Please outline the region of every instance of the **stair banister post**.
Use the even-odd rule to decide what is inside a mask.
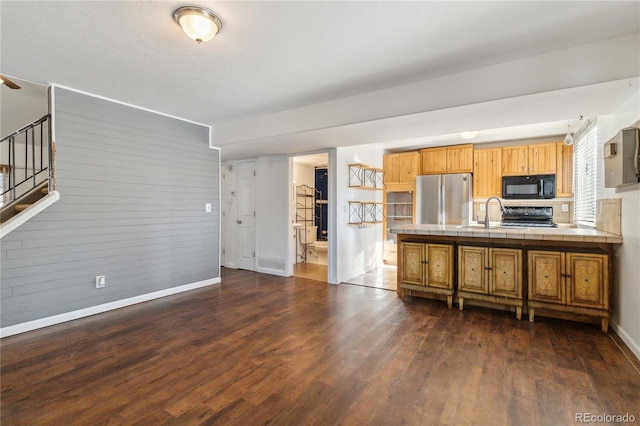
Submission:
[[[10,161],[11,169],[12,183],[9,188],[12,188],[12,201],[16,199],[16,179],[15,172],[16,174],[15,147],[15,137],[11,137],[9,141],[12,154],[12,156]]]
[[[48,123],[48,142],[47,140],[48,148],[48,189],[50,193],[53,191],[53,151],[52,144],[53,146],[52,125],[52,116],[49,116],[47,121]]]
[[[32,128],[32,135],[31,139],[32,145],[32,167],[33,183],[33,187],[37,187],[36,182],[37,182],[35,169],[36,165],[35,150],[35,128]]]
[[[44,148],[43,150],[44,134],[43,135],[44,128],[42,122],[40,125],[40,171],[44,170],[43,169],[43,158]]]

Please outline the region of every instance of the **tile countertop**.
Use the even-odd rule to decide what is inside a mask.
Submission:
[[[480,225],[458,226],[460,225],[434,225],[417,224],[413,225],[406,225],[394,227],[390,229],[391,233],[400,234],[433,235],[471,237],[544,240],[609,243],[619,244],[622,243],[622,236],[617,235],[593,229],[573,228],[560,227],[556,228],[539,228],[501,227],[497,224],[486,229]]]

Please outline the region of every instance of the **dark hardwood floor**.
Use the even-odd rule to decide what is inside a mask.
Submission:
[[[392,291],[351,285],[332,286],[307,279],[278,277],[242,271],[224,270],[222,284],[3,339],[1,345],[1,425],[198,424],[250,425],[265,424],[383,425],[478,424],[556,425],[574,423],[576,413],[631,414],[640,422],[640,374],[611,336],[603,335],[597,326],[537,317],[535,324],[516,320],[511,313],[471,307],[462,312],[447,309],[444,302],[416,299],[405,303]]]

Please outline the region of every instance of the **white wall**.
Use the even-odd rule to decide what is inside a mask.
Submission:
[[[313,166],[302,164],[298,164],[294,163],[294,181],[295,185],[307,185],[311,187],[315,187],[315,167]]]
[[[17,90],[11,89],[4,85],[0,85],[0,137],[3,137],[47,114],[48,112],[48,102],[47,87],[39,84],[32,83],[22,80],[12,78],[12,80],[22,88]]]
[[[382,202],[383,196],[382,191],[349,188],[349,163],[362,163],[374,167],[382,168],[383,149],[374,145],[365,147],[361,146],[336,148],[336,159],[333,167],[336,185],[336,201],[335,205],[336,221],[335,225],[336,231],[336,252],[337,264],[336,279],[338,283],[343,282],[377,267],[382,265],[382,251],[383,233],[382,224],[377,224],[366,227],[360,227],[348,224],[349,220],[348,201],[373,201]],[[330,235],[330,245],[332,239]]]
[[[289,160],[286,155],[262,157],[256,160],[256,227],[257,231],[256,254],[256,271],[270,274],[286,276],[287,266],[287,244],[290,233],[288,224],[287,201],[290,193],[289,186]]]
[[[618,334],[640,359],[640,264],[637,257],[640,252],[640,223],[637,218],[640,210],[640,183],[619,188],[604,188],[601,181],[598,190],[598,198],[621,198],[622,214],[622,227],[623,243],[618,249],[615,254],[614,272],[615,276],[614,282],[612,324]],[[598,140],[599,144],[598,155],[601,162],[603,154],[602,146],[621,129],[630,126],[640,127],[640,90],[613,115],[604,117],[598,117]]]

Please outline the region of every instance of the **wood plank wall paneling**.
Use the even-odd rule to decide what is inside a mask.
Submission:
[[[3,327],[212,278],[219,277],[219,151],[210,149],[207,127],[58,88],[55,97],[57,160],[57,188],[61,195],[60,201],[3,239],[0,249],[2,282],[1,303],[1,323]],[[106,275],[106,289],[95,289],[95,275]],[[205,213],[205,203],[212,203],[212,213]]]

